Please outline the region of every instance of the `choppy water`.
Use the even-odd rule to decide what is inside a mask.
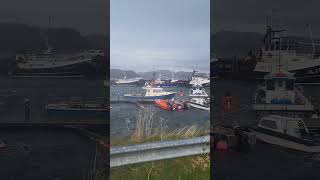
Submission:
[[[197,126],[198,128],[209,129],[209,124],[210,112],[192,108],[187,109],[189,110],[177,111],[166,111],[154,106],[155,104],[150,103],[144,105],[153,112],[153,127],[155,128],[159,127],[159,122],[164,122],[167,126],[169,131],[172,130],[178,130],[184,128],[184,127]],[[134,128],[137,119],[140,113],[144,113],[144,110],[134,104],[122,103],[113,103],[111,111],[110,123],[111,131],[111,139],[124,137],[130,134]],[[119,94],[120,100],[124,93],[129,93],[134,92],[138,93],[142,91],[141,87],[112,86],[110,90],[111,96],[111,100],[117,100]],[[186,96],[182,97],[176,96],[176,99],[179,98],[182,100],[186,100],[188,99],[187,95],[189,91],[189,88],[181,87],[173,87],[171,88],[165,88],[165,90],[170,91],[178,92],[181,90],[183,90]],[[209,93],[209,88],[205,90]]]
[[[288,179],[296,180],[301,179],[320,179],[319,169],[320,171],[320,154],[308,154],[289,150],[281,148],[280,147],[258,142],[253,151],[246,154],[232,151],[223,153],[213,153],[212,172],[212,177],[217,180],[254,180],[258,179],[263,180],[277,179],[281,180]],[[223,97],[227,91],[231,94],[235,102],[232,112],[227,113],[223,111],[222,98],[216,100],[213,111],[211,120],[213,124],[226,124],[231,125],[235,122],[243,126],[255,125],[259,122],[254,119],[250,110],[250,105],[253,99],[253,94],[256,87],[256,82],[232,81],[221,81],[217,80],[214,84],[214,97]],[[319,94],[320,86],[304,86],[304,91],[306,96],[313,96],[319,98]]]

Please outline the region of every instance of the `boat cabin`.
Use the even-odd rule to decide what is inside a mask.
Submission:
[[[296,137],[301,137],[304,135],[309,134],[309,132],[302,118],[290,117],[283,116],[277,115],[270,115],[268,116],[262,117],[258,125],[259,128],[261,128],[273,131],[278,133],[285,134]]]
[[[156,96],[168,94],[165,90],[164,92],[164,89],[160,87],[154,87],[148,86],[150,87],[144,87],[142,88],[146,90],[145,95],[146,96]]]
[[[207,96],[207,93],[206,93],[204,88],[202,86],[198,85],[194,85],[190,91],[189,94],[191,96]]]
[[[265,92],[265,102],[268,104],[294,104],[295,102],[295,78],[292,73],[288,73],[279,72],[275,73],[272,73],[265,76],[265,84],[263,84],[263,88]]]

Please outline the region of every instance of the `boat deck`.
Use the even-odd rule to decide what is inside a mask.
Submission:
[[[254,111],[296,111],[309,112],[313,112],[315,110],[313,105],[309,104],[301,105],[291,104],[293,105],[274,104],[254,104],[252,107]]]

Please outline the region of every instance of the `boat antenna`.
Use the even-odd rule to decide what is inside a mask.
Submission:
[[[48,26],[46,31],[48,31],[44,34],[46,34],[45,37],[45,45],[47,49],[47,52],[50,52],[49,41],[49,31],[51,24],[51,16],[49,16],[48,19]]]
[[[313,40],[313,36],[311,28],[312,27],[308,24],[306,24],[306,26],[308,29],[310,37],[313,50],[312,54],[313,58],[315,54],[315,45]]]

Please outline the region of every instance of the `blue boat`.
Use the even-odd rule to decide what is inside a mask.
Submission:
[[[173,99],[176,93],[177,92],[168,92],[164,91],[164,89],[160,87],[153,87],[149,85],[146,85],[148,86],[141,88],[145,90],[145,92],[140,94],[124,94],[124,99],[128,100],[129,101],[141,101],[152,102],[156,99]]]

